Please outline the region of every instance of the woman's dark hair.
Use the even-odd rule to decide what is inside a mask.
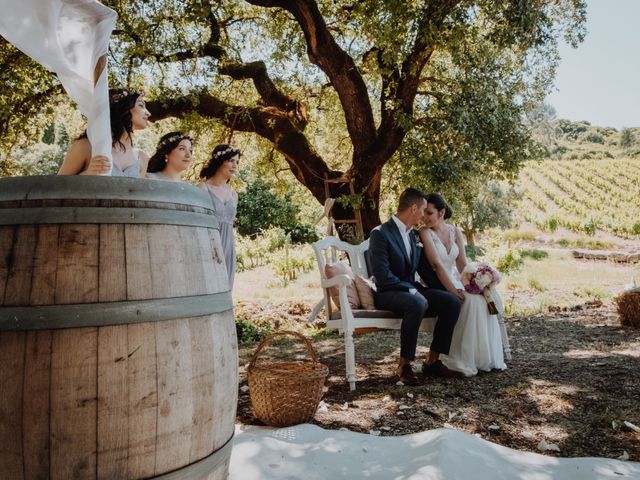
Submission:
[[[226,144],[219,144],[212,151],[211,157],[207,163],[202,169],[199,174],[200,178],[208,179],[212,177],[224,162],[231,159],[237,155],[241,155],[241,151]]]
[[[112,148],[117,146],[125,151],[125,146],[120,140],[122,134],[126,132],[131,136],[133,132],[131,109],[135,106],[137,99],[143,94],[134,90],[119,88],[109,89],[110,118],[112,142]],[[86,130],[77,138],[87,138]]]
[[[427,195],[426,194],[425,198],[428,204],[433,204],[438,211],[444,210],[445,211],[444,215],[444,219],[449,219],[452,215],[452,210],[442,195],[435,193],[431,193]]]
[[[161,137],[156,148],[156,150],[149,160],[147,171],[153,173],[162,171],[166,165],[166,156],[179,145],[181,141],[186,139],[193,143],[193,138],[181,131],[174,131],[166,134]]]

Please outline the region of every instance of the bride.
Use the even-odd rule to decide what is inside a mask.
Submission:
[[[498,321],[496,315],[490,315],[485,298],[481,295],[466,293],[460,280],[460,274],[467,264],[462,234],[459,229],[445,222],[451,215],[451,209],[441,195],[432,193],[426,196],[427,204],[424,216],[425,226],[418,231],[422,242],[425,255],[422,256],[418,272],[429,288],[436,288],[448,291],[464,301],[454,331],[449,355],[442,355],[441,360],[449,369],[461,372],[467,376],[477,375],[478,370],[489,371],[493,369],[503,370],[507,368],[504,360],[502,342]]]

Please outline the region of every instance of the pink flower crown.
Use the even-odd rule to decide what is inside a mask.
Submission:
[[[141,95],[141,93],[136,91],[130,90],[126,90],[126,89],[119,92],[111,94],[110,97],[110,102],[113,103],[117,103],[122,101],[131,96],[136,95]]]

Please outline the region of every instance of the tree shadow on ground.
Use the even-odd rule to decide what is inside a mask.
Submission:
[[[313,340],[322,362],[328,365],[330,372],[323,401],[327,404],[327,411],[317,412],[313,423],[329,429],[345,428],[362,432],[374,431],[384,435],[401,435],[442,427],[457,428],[505,446],[522,450],[539,451],[541,441],[557,445],[560,451],[546,450],[546,454],[567,457],[581,456],[618,457],[626,450],[632,460],[640,461],[640,435],[624,425],[625,421],[640,426],[640,412],[637,407],[640,392],[640,331],[621,328],[610,307],[586,311],[549,314],[508,319],[508,327],[514,354],[507,371],[484,373],[465,379],[429,379],[418,387],[396,386],[395,370],[399,349],[398,332],[378,332],[355,337],[358,381],[356,392],[350,392],[344,378],[344,351],[341,336]],[[241,391],[237,418],[243,423],[260,424],[251,411],[249,396]],[[426,354],[432,336],[420,333],[419,358]],[[274,349],[280,358],[287,358],[294,350],[287,347]],[[241,351],[241,365],[249,359],[252,348]]]

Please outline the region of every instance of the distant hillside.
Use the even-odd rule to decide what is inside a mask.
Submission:
[[[565,141],[572,147],[561,155],[570,159],[529,162],[520,173],[519,184],[523,194],[518,208],[521,219],[543,230],[552,232],[560,227],[594,236],[600,229],[621,237],[631,238],[640,236],[640,155],[630,158],[611,158],[614,151],[625,150],[613,142],[619,142],[620,132],[605,133],[588,128],[584,131],[577,132],[575,141]],[[591,135],[599,135],[604,139],[603,143],[582,141]]]
[[[549,159],[566,160],[616,158],[640,158],[640,128],[627,128],[619,131],[614,128],[594,126],[586,121],[573,122],[568,120],[561,119],[552,122],[545,128],[537,130],[539,140],[548,147]]]

